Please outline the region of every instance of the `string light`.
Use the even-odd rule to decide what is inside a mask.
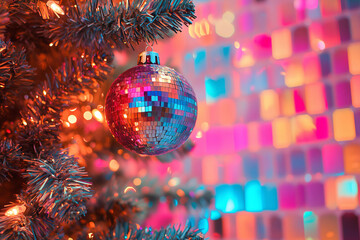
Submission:
[[[142,181],[140,178],[135,178],[133,181],[134,185],[138,186],[141,185]]]
[[[61,7],[57,4],[58,3],[52,0],[50,0],[47,2],[47,6],[53,10],[57,17],[59,17],[59,15],[57,14],[64,15],[65,15],[65,13]]]
[[[120,166],[118,162],[114,159],[113,159],[109,162],[109,166],[110,170],[114,172],[118,170]]]
[[[93,109],[92,112],[93,115],[97,121],[102,122],[103,122],[104,119],[102,114],[99,110],[95,109]]]
[[[77,122],[77,119],[75,115],[71,115],[68,117],[68,121],[72,124],[73,124]]]
[[[15,216],[19,214],[20,213],[24,213],[26,209],[27,208],[23,205],[18,205],[20,206],[15,206],[9,209],[5,212],[5,215],[9,217],[11,216]]]
[[[93,119],[92,118],[92,115],[90,111],[86,111],[86,113],[85,111],[83,115],[84,119],[89,120]]]

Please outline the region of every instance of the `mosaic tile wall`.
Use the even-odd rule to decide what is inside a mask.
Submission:
[[[299,239],[360,240],[359,224],[360,116],[360,0],[208,0],[197,1],[197,20],[186,32],[170,41],[160,44],[160,54],[165,61],[177,66],[195,88],[199,102],[199,116],[197,126],[192,136],[196,143],[196,148],[185,162],[185,169],[205,185],[213,188],[216,194],[213,208],[206,221],[198,223],[206,229],[211,239],[274,239],[295,240]]]

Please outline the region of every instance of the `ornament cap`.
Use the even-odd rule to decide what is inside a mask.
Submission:
[[[160,65],[159,53],[152,51],[145,51],[141,53],[140,53],[138,57],[138,65],[151,64],[155,64]]]

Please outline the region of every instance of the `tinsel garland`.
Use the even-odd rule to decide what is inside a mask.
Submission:
[[[113,58],[111,48],[129,46],[145,41],[156,41],[157,38],[181,31],[182,24],[187,25],[195,18],[192,0],[160,0],[148,1],[144,0],[122,1],[117,6],[111,1],[88,0],[85,4],[78,4],[75,0],[63,1],[65,15],[58,17],[44,5],[46,1],[30,0],[16,0],[0,2],[0,40],[0,69],[0,182],[13,181],[25,186],[18,194],[16,200],[4,208],[0,214],[0,238],[5,240],[20,239],[63,239],[64,233],[63,222],[72,222],[84,216],[87,211],[86,206],[93,193],[87,174],[83,168],[79,166],[77,160],[65,150],[59,136],[62,124],[60,115],[64,109],[78,105],[78,100],[74,96],[84,91],[95,92],[99,83],[105,80],[111,69],[109,64]],[[155,232],[150,231],[127,222],[121,215],[117,217],[112,216],[111,224],[106,225],[109,231],[97,231],[94,239],[118,239],[126,236],[130,239],[200,239],[199,232],[188,227],[182,230],[171,227]],[[105,206],[107,210],[117,208],[124,210],[134,211],[140,207],[121,197]],[[80,225],[80,232],[84,234],[82,239],[89,239],[89,227]],[[204,195],[205,199],[210,199],[211,195]],[[104,202],[99,199],[98,205]],[[19,179],[12,178],[15,174]]]

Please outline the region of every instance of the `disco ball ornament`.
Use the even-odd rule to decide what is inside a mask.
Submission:
[[[112,133],[116,140],[127,149],[142,155],[158,155],[166,153],[175,149],[183,144],[189,137],[195,125],[197,117],[197,102],[194,91],[191,86],[184,77],[171,68],[159,65],[159,56],[156,52],[150,51],[145,51],[139,55],[138,65],[122,73],[112,84],[106,98],[105,112],[107,122]]]

